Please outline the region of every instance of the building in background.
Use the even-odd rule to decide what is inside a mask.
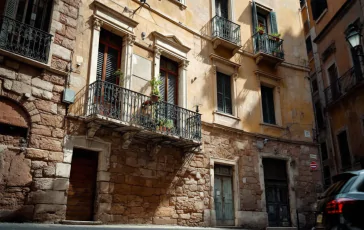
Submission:
[[[363,66],[361,40],[360,35],[360,45],[353,48],[348,39],[352,33],[356,31],[361,34],[363,19],[363,2],[356,0],[352,1],[316,0],[301,1],[301,11],[306,39],[306,45],[309,61],[313,100],[317,124],[317,134],[323,166],[324,183],[326,187],[331,184],[331,176],[343,171],[360,169],[364,167],[364,155],[362,151],[364,142],[364,96],[362,90],[363,80]]]
[[[92,0],[79,1],[61,0],[7,0],[1,2],[0,45],[0,152],[0,219],[6,221],[38,221],[43,222],[98,221],[120,224],[173,224],[195,226],[241,226],[247,228],[264,228],[268,226],[297,226],[297,218],[301,226],[314,224],[313,209],[321,182],[321,172],[314,130],[315,125],[304,37],[299,12],[299,2],[288,0],[282,5],[280,1],[266,0],[237,2],[233,0],[151,0],[144,3],[138,1]]]

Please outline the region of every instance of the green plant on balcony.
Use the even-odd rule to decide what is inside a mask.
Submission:
[[[263,34],[265,33],[265,28],[262,26],[257,26],[256,29],[257,32],[262,35]]]
[[[272,50],[272,55],[279,58],[283,58],[283,52],[278,48],[276,48]]]
[[[273,34],[269,34],[273,37],[275,37],[273,38],[277,41],[281,40],[280,39],[281,34],[279,33],[271,33]]]
[[[119,79],[119,82],[122,83],[124,82],[124,75],[122,71],[120,70],[122,69],[117,69],[113,74],[114,77]]]
[[[149,82],[151,86],[151,99],[153,102],[157,102],[159,100],[160,96],[159,86],[160,86],[162,82],[159,80],[155,78],[152,78]]]
[[[169,131],[173,129],[174,128],[174,124],[173,120],[169,119],[168,118],[165,122],[164,126],[166,127],[167,131]]]

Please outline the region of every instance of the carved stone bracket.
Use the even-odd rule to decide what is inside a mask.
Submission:
[[[95,18],[93,24],[94,29],[100,31],[101,27],[103,23],[103,21],[97,18]]]
[[[160,59],[161,53],[162,55],[162,50],[160,48],[156,47],[155,46],[154,52],[155,58]]]
[[[189,64],[189,61],[185,60],[183,60],[179,65],[179,67],[184,69],[185,70],[186,70]]]
[[[134,137],[138,132],[129,132],[125,133],[122,137],[122,149],[128,149]]]
[[[220,39],[219,41],[218,39],[214,41],[213,44],[213,49],[215,49],[222,43]]]
[[[258,66],[260,62],[263,58],[263,56],[261,55],[257,57],[256,59],[256,63]]]
[[[89,138],[93,138],[95,134],[101,126],[100,124],[92,123],[88,123],[87,126],[87,137]]]
[[[129,34],[128,35],[124,37],[125,41],[125,44],[129,46],[133,46],[136,40],[136,36]]]

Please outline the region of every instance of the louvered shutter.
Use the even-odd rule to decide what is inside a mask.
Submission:
[[[108,47],[107,55],[107,59],[105,69],[105,81],[114,84],[118,84],[119,82],[118,76],[115,76],[114,74],[116,70],[117,72],[118,61],[118,57],[119,53],[118,50]]]
[[[5,16],[6,16],[10,18],[15,19],[18,7],[19,0],[8,0],[5,7],[5,14],[4,12]]]
[[[272,35],[274,33],[278,33],[278,28],[277,23],[276,12],[272,12],[274,11],[270,12],[270,19],[271,31]]]
[[[232,114],[232,108],[231,91],[231,85],[230,76],[226,75],[224,77],[224,91],[225,109],[224,113]]]
[[[102,80],[103,65],[104,61],[104,57],[105,45],[101,43],[99,43],[98,55],[97,62],[97,74],[96,79],[98,80]]]
[[[275,124],[276,124],[275,119],[274,99],[273,96],[273,89],[268,87],[262,86],[261,87],[262,106],[263,110],[263,119],[264,123]]]
[[[169,74],[168,79],[168,89],[167,102],[173,104],[177,103],[176,102],[176,90],[177,92],[176,85],[176,76]]]
[[[217,95],[218,107],[218,111],[220,111],[224,112],[224,79],[222,74],[218,72],[217,75]]]
[[[161,83],[159,87],[160,93],[160,100],[165,101],[166,84],[166,79],[165,72],[161,71],[159,81],[160,79]]]
[[[252,21],[253,29],[253,33],[254,35],[257,31],[256,32],[256,28],[258,25],[258,21],[257,10],[255,1],[253,0],[252,3]]]

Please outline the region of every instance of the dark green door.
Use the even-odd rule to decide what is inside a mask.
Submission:
[[[291,225],[290,220],[289,197],[288,194],[288,185],[287,174],[286,161],[282,160],[272,159],[267,158],[263,159],[264,175],[265,186],[266,202],[266,206],[268,215],[269,227],[288,227]]]
[[[232,175],[232,168],[227,166],[220,166],[216,165],[215,168],[214,191],[215,199],[216,221],[217,226],[231,226],[235,225],[234,206],[233,194]]]

